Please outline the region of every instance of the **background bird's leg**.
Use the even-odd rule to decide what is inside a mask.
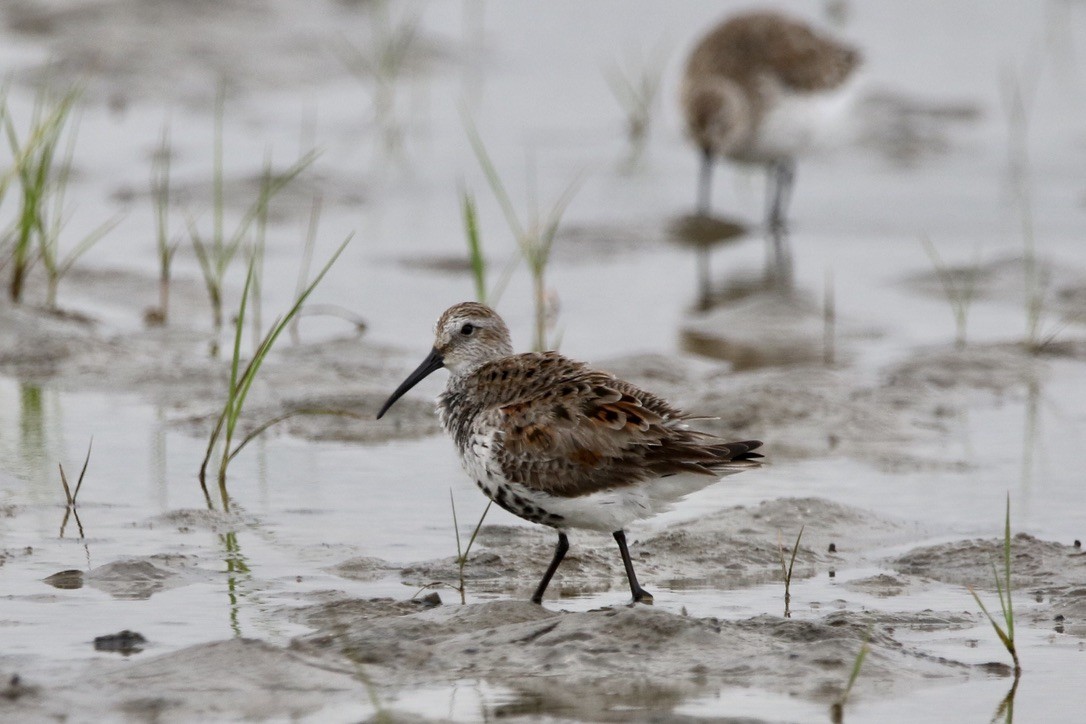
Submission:
[[[649,604],[653,604],[653,595],[641,588],[637,580],[629,553],[624,532],[623,530],[614,531],[613,535],[619,547],[631,589],[634,601]]]
[[[532,603],[541,604],[544,593],[548,586],[554,574],[567,552],[569,547],[568,538],[563,532],[559,532],[559,537],[553,558],[536,590],[531,599]]]
[[[774,163],[770,168],[769,191],[770,196],[767,229],[772,245],[772,256],[767,262],[769,269],[769,276],[774,283],[783,288],[790,287],[792,276],[792,260],[788,240],[787,217],[787,209],[789,205],[795,176],[795,162],[791,159],[784,159]]]
[[[708,148],[702,149],[702,158],[699,179],[697,213],[702,216],[708,216],[711,212],[711,186],[713,166],[714,159],[712,151]]]
[[[697,274],[699,290],[698,305],[700,309],[708,309],[710,305],[711,294],[710,243],[702,242],[697,244]],[[714,159],[711,149],[705,148],[702,152],[702,161],[699,179],[697,212],[700,217],[708,217],[711,212],[711,186],[712,170]]]
[[[768,222],[770,230],[783,229],[786,225],[787,208],[789,204],[795,177],[795,162],[791,159],[782,159],[773,163],[770,169],[769,189],[770,195],[770,204]]]

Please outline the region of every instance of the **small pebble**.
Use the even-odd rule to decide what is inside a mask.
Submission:
[[[142,651],[144,645],[147,641],[143,635],[126,629],[118,633],[100,636],[94,639],[94,650],[120,653],[125,656]]]

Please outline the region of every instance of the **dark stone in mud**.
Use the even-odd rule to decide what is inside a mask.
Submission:
[[[83,587],[83,571],[76,569],[72,569],[62,571],[47,577],[42,581],[58,589],[67,590],[79,589]]]
[[[147,641],[143,635],[126,629],[114,634],[104,635],[96,637],[93,643],[95,650],[100,651],[120,653],[125,656],[141,652]]]

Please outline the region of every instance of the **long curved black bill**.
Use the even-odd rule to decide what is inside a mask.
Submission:
[[[444,366],[443,356],[434,348],[430,354],[403,382],[392,394],[382,406],[376,417],[379,420],[393,404],[408,391],[428,375]]]

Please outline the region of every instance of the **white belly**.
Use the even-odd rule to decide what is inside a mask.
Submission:
[[[624,529],[632,522],[663,512],[682,497],[717,481],[717,475],[680,474],[574,497],[558,496],[535,490],[506,479],[493,455],[494,443],[492,435],[473,435],[468,451],[460,457],[464,470],[488,497],[521,516],[561,530],[586,529],[609,533]]]
[[[843,144],[852,134],[854,121],[853,109],[857,82],[852,80],[831,91],[801,93],[779,90],[770,93],[772,99],[755,132],[751,146],[740,153],[745,161],[765,163],[781,159],[803,156],[819,150]]]

